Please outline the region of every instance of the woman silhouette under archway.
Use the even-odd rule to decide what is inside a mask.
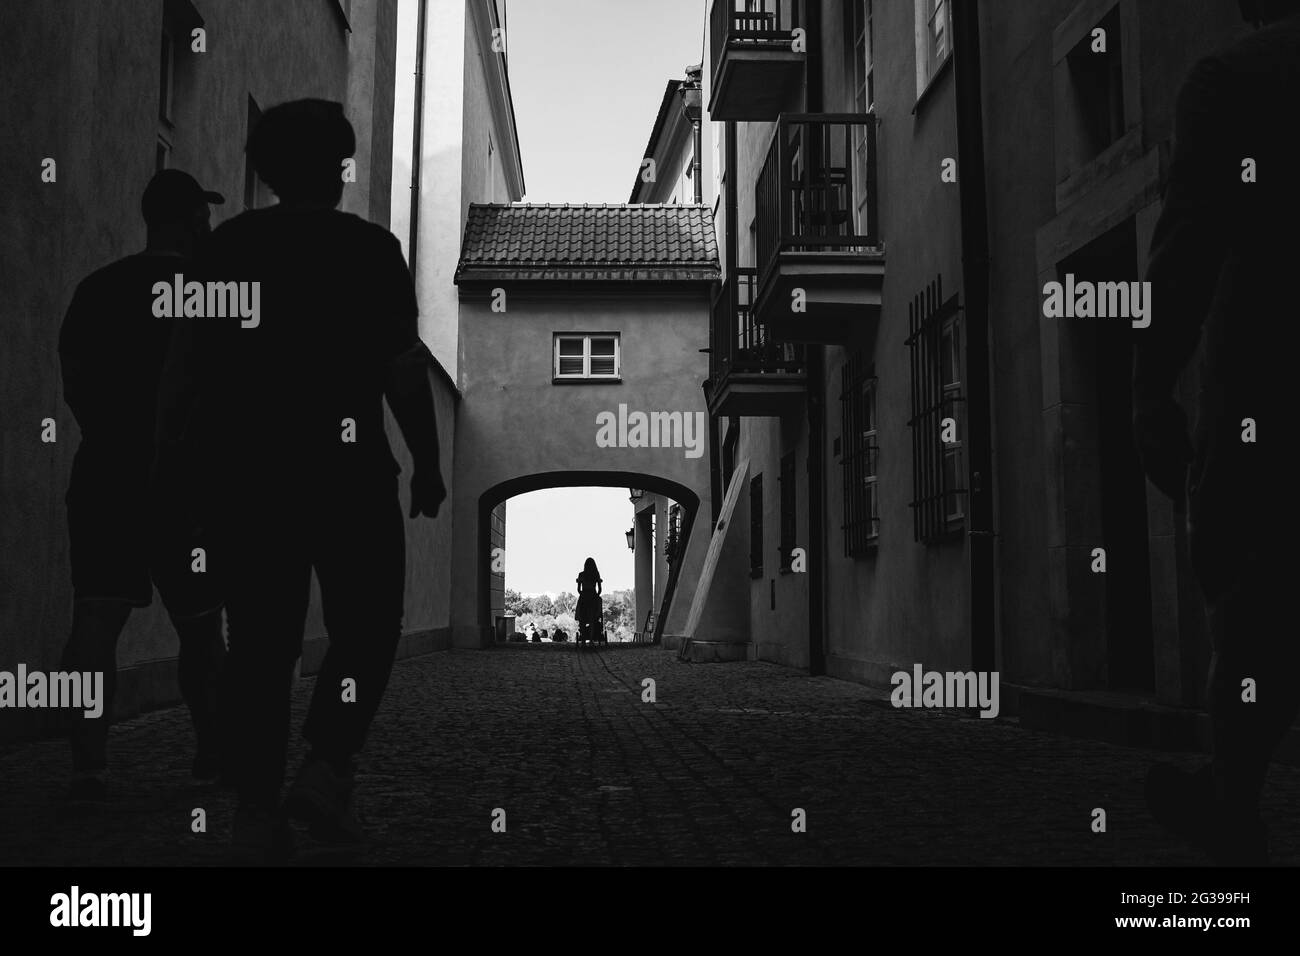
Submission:
[[[578,593],[576,611],[576,617],[578,625],[578,643],[598,640],[601,628],[602,604],[601,596],[602,580],[594,559],[588,556],[576,580]]]

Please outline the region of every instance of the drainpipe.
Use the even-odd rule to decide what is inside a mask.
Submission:
[[[996,590],[993,517],[993,479],[991,449],[991,401],[988,339],[989,265],[988,219],[982,122],[979,12],[976,0],[951,4],[954,38],[963,285],[965,292],[964,319],[966,326],[966,374],[969,387],[966,438],[969,457],[968,489],[970,541],[970,603],[971,655],[974,669],[990,671],[996,668],[995,613]]]
[[[824,432],[825,426],[825,346],[809,344],[806,348],[808,385],[807,407],[809,432],[808,455],[809,550],[811,558],[808,571],[809,630],[809,673],[814,676],[825,674],[825,569],[828,558],[826,544]],[[804,4],[807,36],[811,38],[806,56],[806,110],[811,113],[823,112],[824,108],[821,45],[824,38],[819,0],[809,0]]]
[[[693,133],[694,141],[693,146],[694,154],[692,166],[693,197],[695,205],[701,205],[703,201],[701,177],[701,157],[702,141],[701,122],[697,119],[693,125]]]
[[[681,90],[685,115],[692,124],[693,132],[693,148],[691,172],[693,187],[693,200],[696,205],[702,204],[703,198],[701,177],[702,129],[702,98],[701,75],[702,66],[689,66],[686,70],[687,79]]]
[[[728,309],[733,308],[735,301],[731,293],[731,284],[734,280],[738,260],[736,219],[738,212],[736,122],[727,120],[724,129],[724,160],[725,177],[723,202],[724,235],[722,293],[728,300]],[[714,458],[717,465],[713,490],[713,524],[715,528],[720,517],[723,499],[727,491],[720,458]],[[721,417],[710,416],[712,448],[718,448],[718,432],[721,422]],[[728,320],[734,323],[734,315],[728,314]]]
[[[412,153],[411,206],[408,245],[408,258],[412,275],[416,274],[421,178],[423,108],[425,77],[424,71],[425,59],[427,12],[427,0],[420,0],[418,14],[416,62],[414,101],[414,123]]]

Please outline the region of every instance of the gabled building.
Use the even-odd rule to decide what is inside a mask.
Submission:
[[[470,207],[456,278],[460,300],[461,402],[457,415],[453,508],[452,598],[453,638],[458,646],[484,646],[493,640],[495,610],[490,604],[494,515],[509,497],[545,488],[599,486],[634,488],[637,608],[642,631],[653,612],[648,639],[683,630],[708,548],[709,495],[707,414],[699,386],[705,375],[709,295],[720,274],[710,210],[696,205],[577,205],[475,204]],[[574,558],[573,574],[582,566],[573,541],[554,541],[555,554]],[[722,632],[735,622],[717,616],[708,625]]]
[[[704,204],[712,202],[712,165],[708,128],[702,121],[701,96],[701,65],[687,67],[685,78],[668,81],[628,202],[633,204],[644,203],[675,204],[684,203]]]

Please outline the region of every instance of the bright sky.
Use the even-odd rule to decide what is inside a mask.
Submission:
[[[625,532],[633,526],[632,508],[627,489],[602,487],[546,489],[511,498],[507,505],[505,586],[525,594],[576,592],[575,580],[586,558],[592,556],[601,572],[604,592],[634,588],[634,553],[627,548]]]
[[[508,66],[523,162],[527,202],[627,202],[668,80],[684,78],[686,66],[701,62],[707,0],[506,0]]]

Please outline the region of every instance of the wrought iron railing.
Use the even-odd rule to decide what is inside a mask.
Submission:
[[[878,245],[876,186],[876,143],[874,114],[782,114],[756,185],[756,253],[761,287],[778,256],[785,252],[860,252]]]
[[[728,374],[803,374],[805,370],[803,346],[774,342],[764,327],[755,322],[752,309],[758,270],[742,266],[723,281],[713,299],[711,320],[710,377],[717,387]]]
[[[710,13],[711,69],[715,83],[724,53],[729,47],[735,49],[792,48],[794,31],[798,26],[798,0],[714,0]]]

